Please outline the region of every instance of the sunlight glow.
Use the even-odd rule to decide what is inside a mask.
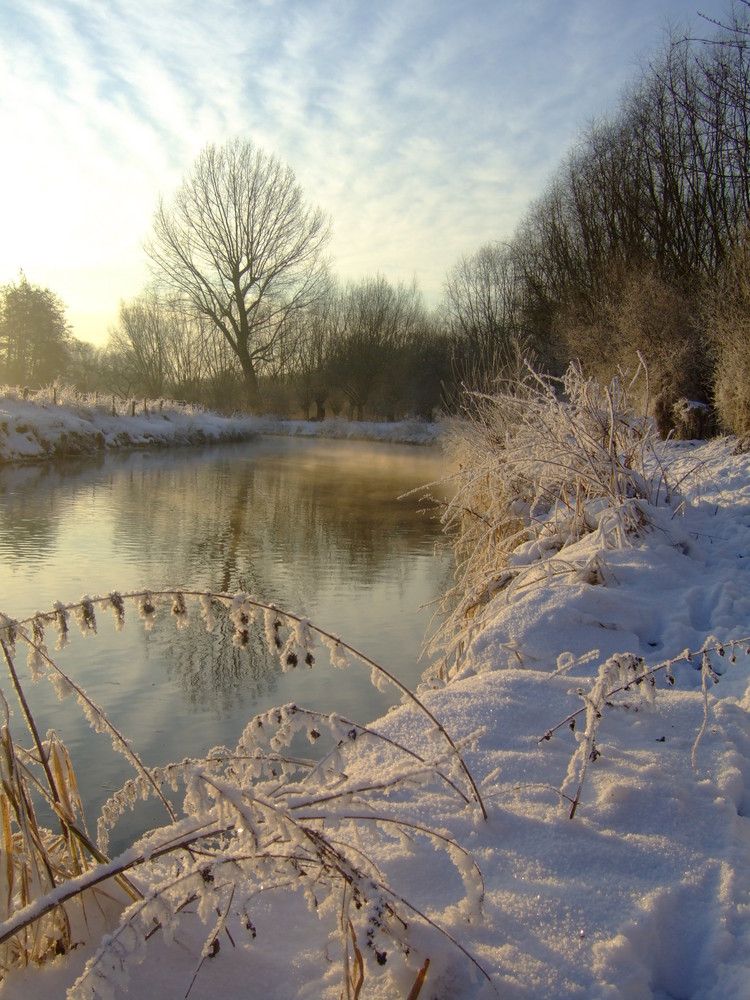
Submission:
[[[490,240],[509,238],[518,219],[587,120],[614,107],[639,58],[659,47],[668,18],[681,25],[698,16],[692,0],[575,1],[562,7],[542,0],[475,0],[470,4],[385,1],[374,7],[359,0],[342,8],[330,0],[293,0],[282,7],[253,0],[209,5],[161,0],[145,9],[133,0],[113,0],[105,6],[91,0],[11,0],[0,11],[0,129],[7,154],[0,163],[3,227],[0,242],[0,283],[11,281],[22,267],[31,281],[49,286],[65,301],[75,334],[101,343],[122,299],[139,293],[148,276],[142,249],[158,196],[173,190],[203,144],[242,134],[292,165],[307,197],[332,215],[334,268],[344,278],[384,273],[391,280],[417,281],[429,302],[439,299],[445,274],[457,258]],[[727,8],[722,0],[702,4],[703,14],[720,17]]]

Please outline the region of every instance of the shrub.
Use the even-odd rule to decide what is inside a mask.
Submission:
[[[746,232],[732,250],[724,264],[717,281],[705,298],[710,334],[714,342],[716,355],[714,386],[714,404],[722,425],[730,433],[745,436],[750,432],[750,239]]]
[[[508,596],[516,587],[550,579],[551,574],[572,571],[594,580],[602,568],[596,562],[580,565],[569,562],[565,549],[587,533],[599,532],[602,548],[622,543],[648,520],[650,505],[672,500],[654,445],[656,434],[653,422],[633,409],[629,390],[615,377],[607,388],[584,376],[580,367],[573,364],[560,382],[528,371],[524,381],[501,386],[492,394],[468,394],[464,402],[466,419],[455,422],[448,452],[458,471],[454,477],[456,491],[442,513],[443,527],[453,549],[456,566],[455,584],[442,603],[443,620],[427,648],[443,653],[433,672],[434,679],[446,679],[457,665],[468,642],[482,626],[488,606],[497,596]]]
[[[587,306],[562,310],[558,317],[558,326],[571,356],[578,358],[587,374],[607,384],[621,370],[636,370],[642,357],[648,368],[650,377],[647,397],[645,379],[632,396],[640,408],[654,416],[662,437],[672,432],[679,437],[684,429],[675,415],[674,405],[680,400],[706,402],[710,396],[711,364],[709,346],[702,332],[697,308],[683,293],[648,270],[636,270],[612,277],[603,296]]]
[[[656,676],[663,672],[669,688],[676,684],[674,667],[684,662],[700,670],[703,704],[703,721],[692,746],[691,760],[693,769],[697,771],[696,752],[708,725],[709,715],[708,685],[718,683],[720,671],[715,668],[716,658],[728,657],[729,662],[735,664],[738,654],[750,655],[750,637],[744,636],[725,643],[711,635],[702,648],[695,650],[685,649],[676,656],[649,667],[642,658],[631,653],[621,653],[611,656],[599,665],[596,676],[587,688],[578,688],[576,692],[584,705],[546,731],[538,742],[551,740],[554,734],[564,728],[576,733],[578,717],[583,716],[585,723],[583,731],[578,730],[577,747],[570,759],[567,774],[560,791],[562,798],[569,803],[569,818],[573,818],[580,803],[584,783],[589,765],[601,757],[597,741],[599,728],[606,713],[620,707],[630,707],[635,699],[636,712],[639,704],[653,704],[656,698]]]

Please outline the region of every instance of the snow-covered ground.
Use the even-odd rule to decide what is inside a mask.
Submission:
[[[395,815],[439,830],[472,854],[483,876],[484,900],[467,900],[447,856],[401,837],[389,842],[380,860],[384,880],[450,936],[415,918],[408,969],[391,960],[381,970],[368,968],[360,997],[408,997],[427,958],[431,960],[418,997],[459,1000],[587,998],[591,1000],[740,1000],[750,997],[750,677],[750,455],[735,453],[731,439],[667,446],[665,460],[669,480],[681,484],[683,506],[654,510],[651,524],[626,547],[599,551],[600,537],[593,533],[565,550],[570,565],[597,565],[596,574],[561,573],[497,600],[490,623],[470,647],[461,674],[444,687],[423,692],[423,702],[457,743],[478,732],[464,754],[485,806],[486,819],[475,802],[459,809],[449,787],[402,787],[387,805]],[[310,998],[341,996],[337,911],[330,901],[315,913],[290,890],[266,894],[253,912],[254,938],[234,926],[216,956],[204,961],[189,993],[193,1000],[221,997]],[[187,995],[207,932],[196,916],[186,914],[170,945],[154,933],[116,996],[176,998]],[[79,929],[82,945],[65,958],[9,977],[1,994],[31,1000],[64,996],[96,945],[96,920]],[[374,725],[374,729],[427,755],[436,749],[422,711],[405,704]],[[606,698],[631,661],[637,674],[671,661],[648,680]],[[384,750],[377,773],[384,782],[395,765]],[[0,399],[0,420],[9,423],[18,413]],[[574,817],[569,817],[584,766],[586,771]],[[601,667],[611,680],[595,689]],[[348,777],[358,777],[355,756]]]
[[[0,388],[0,463],[40,460],[47,457],[93,454],[99,451],[121,448],[148,448],[212,443],[250,438],[258,434],[267,434],[384,440],[422,444],[435,440],[439,433],[437,426],[414,420],[390,424],[329,419],[321,423],[265,417],[223,417],[189,404],[179,405],[167,402],[117,401],[114,408],[112,398],[55,401],[52,393],[46,389],[27,401],[20,394]]]

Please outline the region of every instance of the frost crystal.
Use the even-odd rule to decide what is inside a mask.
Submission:
[[[125,607],[123,597],[117,592],[113,592],[108,595],[115,620],[115,627],[117,632],[121,631],[124,625],[125,615]]]
[[[59,601],[54,604],[55,612],[55,621],[58,632],[58,637],[56,645],[57,650],[63,649],[69,642],[69,613],[66,607]]]
[[[155,620],[156,612],[156,608],[150,592],[146,592],[138,599],[138,612],[144,623],[146,631],[150,631],[153,627]]]
[[[340,640],[335,637],[322,636],[322,641],[329,651],[331,665],[338,668],[345,668],[349,666],[349,658],[346,650]]]
[[[201,607],[201,614],[207,632],[212,632],[216,626],[216,620],[213,609],[212,596],[210,593],[203,593],[199,595],[199,600]]]
[[[73,613],[82,635],[97,634],[97,627],[94,606],[92,600],[87,596],[83,596],[78,603],[73,609]]]
[[[10,652],[15,653],[15,642],[17,634],[17,627],[14,621],[1,614],[0,615],[0,641],[6,643]]]
[[[282,649],[283,645],[279,632],[283,623],[279,615],[278,609],[271,605],[264,610],[264,618],[265,634],[268,647],[271,652],[278,653]]]
[[[32,681],[36,682],[43,676],[46,668],[46,658],[48,655],[47,647],[43,644],[38,644],[34,643],[29,645],[27,660],[27,664],[31,675]]]
[[[176,592],[173,598],[172,611],[176,621],[178,629],[183,629],[188,627],[189,623],[189,616],[184,596],[181,592]]]

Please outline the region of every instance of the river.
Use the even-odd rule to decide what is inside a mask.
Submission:
[[[265,437],[253,442],[194,449],[114,454],[80,461],[0,469],[0,611],[18,619],[88,595],[167,588],[232,592],[240,589],[305,617],[356,646],[414,688],[425,666],[418,656],[431,613],[427,608],[449,585],[452,567],[433,553],[441,529],[435,516],[420,511],[419,497],[397,498],[444,475],[439,450],[425,447]],[[252,715],[290,701],[322,711],[338,711],[362,723],[373,719],[398,700],[397,695],[372,688],[369,669],[354,664],[342,672],[330,666],[324,649],[315,651],[316,665],[284,672],[267,652],[260,627],[245,650],[234,647],[226,627],[207,635],[196,610],[187,629],[178,631],[167,607],[147,632],[133,607],[127,610],[125,629],[116,632],[111,614],[99,612],[96,636],[76,637],[64,651],[54,652],[54,635],[47,636],[54,660],[89,692],[150,766],[201,754],[217,744],[232,745]],[[129,774],[126,762],[109,751],[107,738],[89,731],[73,698],[60,703],[49,685],[39,682],[28,689],[41,731],[53,726],[69,747],[90,815]],[[159,822],[156,807],[139,814],[139,823]],[[21,738],[21,719],[13,718],[13,733]],[[123,842],[134,832],[124,820]],[[19,645],[19,668],[26,658]]]

